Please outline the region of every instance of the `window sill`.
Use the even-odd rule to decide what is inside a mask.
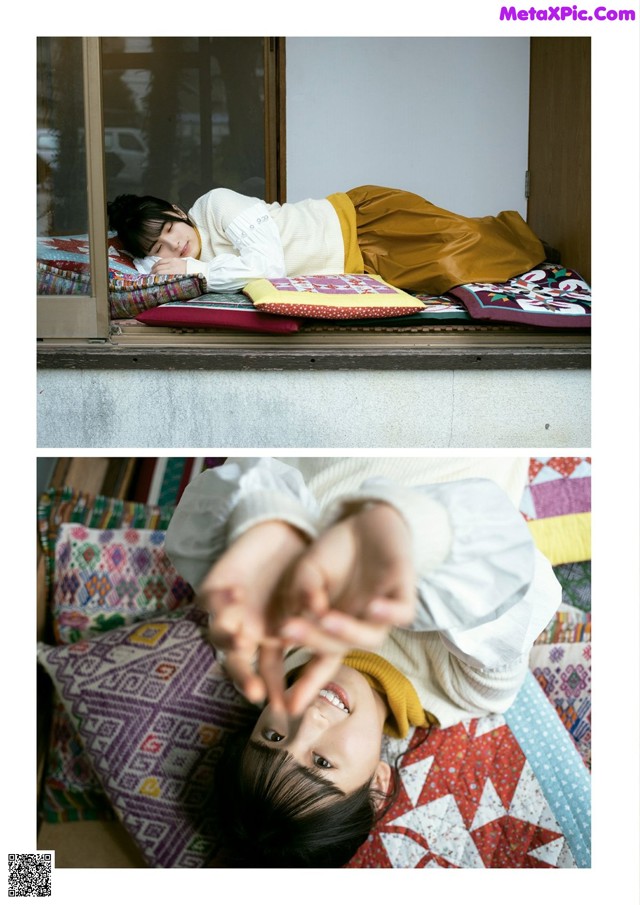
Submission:
[[[590,367],[590,335],[588,331],[556,331],[504,326],[449,326],[417,330],[318,328],[283,337],[223,331],[152,330],[142,327],[114,335],[109,341],[41,341],[38,345],[37,363],[40,368],[208,370],[405,370],[584,369]]]

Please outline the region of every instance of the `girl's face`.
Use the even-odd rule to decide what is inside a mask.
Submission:
[[[256,723],[251,738],[267,746],[288,751],[298,763],[313,768],[347,794],[362,786],[373,776],[373,786],[386,791],[390,777],[390,767],[380,759],[383,726],[386,718],[386,704],[357,670],[343,665],[332,682],[327,685],[305,712],[294,739],[288,738],[286,720],[267,706]]]
[[[200,252],[200,239],[195,229],[185,221],[175,221],[167,220],[164,225],[160,234],[147,254],[164,258],[171,258],[190,257],[197,258]],[[176,213],[182,213],[179,209]]]

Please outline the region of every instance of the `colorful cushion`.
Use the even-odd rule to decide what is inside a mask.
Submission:
[[[465,284],[450,290],[448,295],[461,302],[474,319],[571,329],[591,327],[591,289],[577,272],[557,264],[544,263],[540,267],[502,283],[491,283]]]
[[[55,578],[56,562],[56,545],[60,525],[66,523],[80,524],[90,528],[105,530],[118,529],[133,529],[162,530],[167,528],[176,506],[171,505],[152,505],[86,493],[71,487],[53,488],[41,495],[38,504],[38,530],[40,545],[45,557],[47,582],[50,593]]]
[[[591,769],[591,645],[589,640],[569,640],[569,631],[558,632],[559,640],[552,639],[547,643],[535,644],[530,656],[530,668],[545,694],[553,704],[559,716],[572,738],[587,768]],[[586,629],[583,637],[588,637],[589,633]]]
[[[38,660],[50,676],[78,734],[89,761],[115,811],[152,867],[202,867],[208,862],[214,842],[214,830],[205,803],[211,789],[213,770],[225,732],[245,725],[251,721],[251,709],[216,667],[212,649],[205,638],[204,615],[193,607],[186,614],[174,614],[97,635],[90,640],[55,647],[39,644]]]
[[[109,279],[108,292],[111,317],[116,318],[135,317],[138,313],[166,302],[186,300],[200,296],[206,289],[206,279],[201,275],[143,275],[138,272],[116,238],[112,236],[109,241]],[[42,295],[87,295],[91,292],[89,243],[86,235],[59,237],[40,237],[37,243],[37,292]]]
[[[105,630],[148,618],[155,613],[171,611],[192,600],[193,592],[190,586],[180,577],[164,552],[165,531],[128,528],[124,529],[93,529],[77,524],[62,524],[59,529],[55,552],[56,572],[51,601],[54,635],[58,643],[74,642],[97,630]]]
[[[253,712],[219,671],[205,634],[203,614],[194,609],[180,616],[174,614],[102,634],[89,641],[55,647],[39,646],[38,659],[51,677],[75,725],[95,771],[116,812],[151,867],[205,867],[225,817],[211,812],[208,800],[215,778],[215,765],[228,732],[252,724]],[[402,764],[400,792],[394,806],[347,866],[352,867],[572,868],[589,866],[589,775],[567,732],[531,673],[515,703],[505,715],[471,720],[444,730],[416,731],[413,749]],[[397,752],[391,739],[383,754],[391,761]],[[398,743],[406,751],[410,739]]]
[[[146,618],[150,615],[189,603],[194,595],[191,588],[179,578],[162,552],[162,543],[174,506],[156,506],[85,494],[70,487],[43,493],[38,505],[38,522],[40,541],[44,555],[53,633],[58,642],[76,641],[97,632]],[[40,813],[47,822],[107,818],[112,811],[69,717],[54,692],[52,721]]]
[[[348,274],[322,276],[316,275],[253,280],[243,290],[259,311],[305,317],[339,319],[348,318],[374,318],[404,315],[423,310],[426,305],[420,299],[392,286],[376,275]]]
[[[256,310],[248,298],[241,293],[208,293],[195,300],[184,302],[171,302],[145,311],[137,315],[136,319],[141,323],[158,326],[195,329],[200,328],[226,328],[246,330],[261,333],[288,334],[298,332],[302,320],[293,317],[273,315]]]

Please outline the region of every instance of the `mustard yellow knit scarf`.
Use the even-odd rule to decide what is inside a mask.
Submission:
[[[361,673],[372,687],[386,698],[391,714],[385,723],[384,730],[387,734],[395,738],[405,738],[410,726],[422,727],[433,724],[437,725],[437,719],[423,709],[414,686],[402,673],[386,660],[375,653],[352,649],[343,660],[344,664],[355,669]]]

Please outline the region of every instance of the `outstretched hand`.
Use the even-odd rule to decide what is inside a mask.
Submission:
[[[268,698],[272,708],[298,717],[338,670],[349,648],[376,649],[382,644],[391,626],[410,624],[415,613],[415,581],[409,528],[398,512],[386,503],[372,503],[336,522],[312,543],[288,523],[273,520],[255,525],[237,539],[212,567],[199,588],[201,603],[210,615],[209,637],[216,648],[225,652],[225,669],[246,698],[256,703]],[[290,646],[303,646],[315,652],[285,700],[284,653]]]
[[[278,601],[283,623],[279,633],[286,642],[305,646],[315,651],[315,655],[305,668],[287,701],[287,709],[294,715],[300,714],[338,669],[345,653],[353,647],[374,649],[380,646],[392,625],[407,625],[413,620],[416,604],[415,577],[411,553],[411,535],[406,522],[394,508],[384,503],[372,503],[328,528],[293,564],[286,579],[278,590]]]
[[[273,706],[283,709],[284,681],[283,664],[284,642],[276,636],[277,626],[271,617],[270,606],[279,583],[291,565],[307,547],[308,542],[303,535],[287,523],[279,521],[266,521],[250,528],[228,548],[206,575],[199,589],[200,603],[209,615],[209,634],[214,647],[225,652],[225,668],[232,680],[250,701],[259,702],[268,697]]]

